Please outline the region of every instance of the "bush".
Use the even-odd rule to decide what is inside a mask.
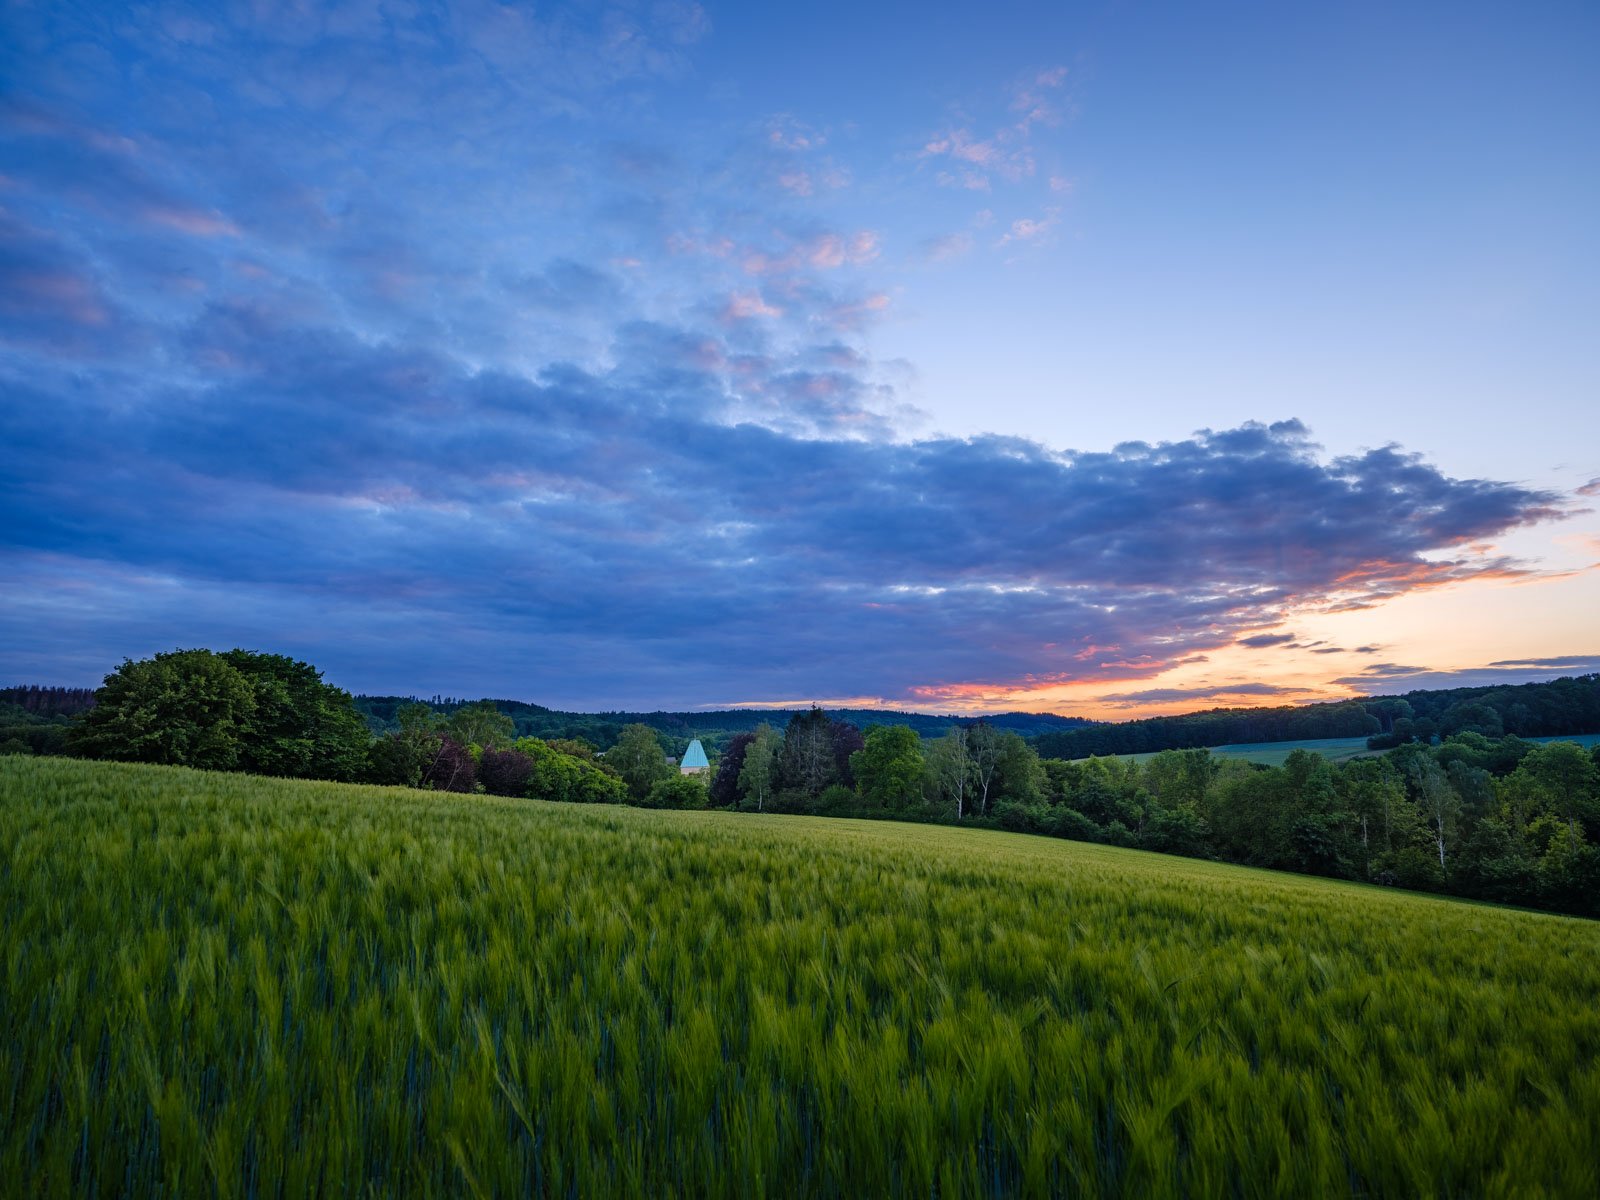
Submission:
[[[1066,806],[1059,806],[1051,810],[1047,832],[1056,837],[1087,842],[1102,842],[1106,840],[1106,833],[1101,827],[1077,810]]]
[[[1112,820],[1105,829],[1105,841],[1115,846],[1132,848],[1137,846],[1138,840],[1134,832],[1119,820]]]
[[[662,809],[702,809],[707,807],[707,789],[699,776],[676,774],[660,780],[654,784],[642,803],[642,807]]]
[[[834,816],[850,816],[855,814],[860,806],[858,797],[850,787],[840,784],[835,784],[824,789],[818,798],[815,809],[819,815]]]
[[[1033,833],[1039,832],[1043,824],[1044,814],[1033,807],[1016,800],[1005,800],[994,807],[993,815],[996,822],[1000,827],[1014,832]]]

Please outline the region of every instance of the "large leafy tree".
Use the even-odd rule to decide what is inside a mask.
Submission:
[[[639,723],[624,727],[615,746],[606,753],[606,761],[616,769],[636,801],[644,801],[656,782],[674,773],[654,729],[647,725]]]
[[[321,672],[309,664],[285,656],[235,649],[220,656],[249,680],[254,696],[254,707],[241,732],[238,768],[260,774],[353,781],[364,774],[371,734],[348,692],[322,681]]]
[[[569,741],[546,742],[538,738],[524,737],[516,741],[514,750],[531,758],[533,768],[522,794],[536,799],[582,803],[624,803],[631,797],[626,786],[613,769],[589,756],[565,751],[559,747],[574,745]]]
[[[852,755],[851,766],[865,801],[890,809],[903,809],[921,799],[925,769],[918,733],[907,726],[870,725],[864,733],[864,748]]]
[[[202,648],[163,653],[142,661],[125,660],[96,693],[96,704],[68,736],[71,751],[89,757],[178,765],[221,770],[236,770],[257,704],[257,691],[250,680],[225,658]]]
[[[510,744],[516,735],[513,718],[501,712],[494,700],[484,699],[475,703],[463,705],[450,715],[445,728],[453,738],[465,745],[475,745],[481,748],[497,748]]]
[[[378,739],[369,747],[367,779],[371,783],[417,787],[435,754],[442,734],[442,720],[429,704],[411,703],[399,706],[395,715],[400,727],[396,732]]]

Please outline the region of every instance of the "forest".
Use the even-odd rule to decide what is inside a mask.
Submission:
[[[1388,749],[1416,739],[1425,741],[1470,731],[1494,738],[1508,733],[1527,738],[1600,732],[1600,673],[1542,683],[1415,691],[1396,696],[1377,696],[1331,703],[1265,708],[1221,709],[1116,723],[1095,723],[1077,729],[1042,732],[1034,744],[1045,757],[1072,759],[1098,755],[1140,753],[1246,743],[1368,736],[1372,749]]]
[[[398,703],[378,736],[353,699],[308,664],[273,654],[187,650],[124,663],[69,724],[33,727],[60,729],[61,749],[76,756],[569,802],[884,819],[989,827],[1462,896],[1589,916],[1600,915],[1600,753],[1566,740],[1539,745],[1493,724],[1501,703],[1527,728],[1523,710],[1549,722],[1593,699],[1595,677],[1533,686],[1385,701],[1392,749],[1336,766],[1311,751],[1295,750],[1280,768],[1215,758],[1203,748],[1161,751],[1147,760],[1042,758],[1035,743],[986,719],[952,723],[932,738],[905,724],[859,724],[814,707],[713,744],[707,776],[681,775],[673,761],[682,744],[643,721],[622,725],[608,746],[577,737],[523,734],[502,702]],[[74,698],[35,690],[38,718],[55,723]]]
[[[761,723],[784,724],[798,710],[770,709],[581,713],[555,710],[539,705],[501,699],[494,701],[500,711],[511,718],[517,736],[587,740],[601,750],[614,744],[625,726],[644,723],[659,733],[680,751],[693,738],[720,745],[737,734],[753,732]],[[922,737],[939,736],[964,721],[963,717],[876,709],[834,709],[835,717],[862,726],[871,722],[912,726]],[[986,719],[998,728],[1014,731],[1026,737],[1084,727],[1094,723],[1084,718],[1035,713],[1009,712],[989,715]],[[398,713],[402,707],[419,702],[417,697],[356,695],[352,700],[375,734],[391,733],[399,728]],[[426,704],[446,717],[471,700],[434,695]]]

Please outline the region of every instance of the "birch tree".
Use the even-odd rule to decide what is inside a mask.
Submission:
[[[939,791],[956,802],[958,821],[964,817],[967,792],[972,784],[974,771],[970,745],[970,737],[968,728],[957,726],[932,745],[928,757],[929,765]]]
[[[969,750],[973,766],[973,773],[978,795],[980,816],[986,815],[990,789],[1000,760],[1000,732],[986,721],[980,720],[967,728]]]
[[[1417,789],[1424,813],[1433,831],[1441,869],[1445,867],[1447,841],[1454,831],[1456,820],[1461,811],[1462,802],[1445,773],[1432,758],[1423,757],[1415,760],[1412,766],[1412,776]]]
[[[768,724],[762,723],[755,732],[754,739],[746,746],[744,757],[744,763],[739,776],[739,787],[746,796],[754,796],[757,801],[758,812],[764,811],[764,798],[772,789],[782,740]]]

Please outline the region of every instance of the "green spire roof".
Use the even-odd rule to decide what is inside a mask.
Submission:
[[[696,739],[689,744],[680,765],[682,769],[699,768],[709,768],[709,762],[700,741]]]

